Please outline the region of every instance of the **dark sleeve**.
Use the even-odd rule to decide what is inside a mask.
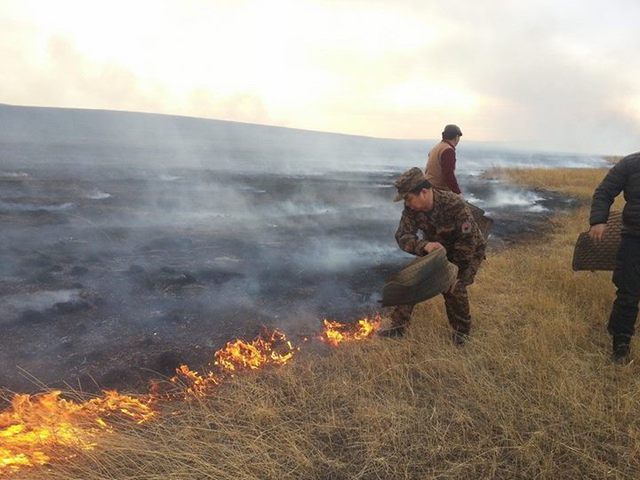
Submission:
[[[415,220],[412,214],[405,209],[403,212],[395,237],[398,244],[401,249],[407,252],[419,256],[427,255],[423,248],[429,241],[419,239],[417,234],[418,230]]]
[[[441,154],[441,166],[443,178],[450,190],[457,194],[461,193],[457,180],[455,176],[455,169],[456,161],[455,152],[453,148],[448,148]]]
[[[590,225],[602,224],[607,222],[611,205],[618,194],[624,189],[627,178],[627,162],[624,159],[611,168],[603,180],[599,185],[594,192],[592,200],[590,216]]]

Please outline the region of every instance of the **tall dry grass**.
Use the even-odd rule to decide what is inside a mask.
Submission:
[[[494,178],[498,178],[517,183],[544,190],[556,190],[581,199],[585,200],[590,198],[596,185],[601,181],[607,171],[606,169],[591,169],[587,168],[565,169],[533,169],[519,168],[515,169],[495,168],[486,173],[485,176]]]
[[[573,244],[579,231],[586,229],[588,210],[584,208],[554,220],[553,233],[533,242],[490,255],[470,291],[474,324],[473,339],[462,348],[452,346],[441,299],[418,305],[408,336],[400,340],[375,339],[335,350],[303,353],[294,364],[275,370],[244,376],[218,390],[217,395],[200,402],[172,404],[160,421],[110,436],[98,449],[71,462],[27,473],[25,478],[92,479],[476,479],[481,478],[526,479],[640,478],[640,378],[637,361],[625,367],[611,365],[608,358],[610,345],[604,328],[614,294],[608,273],[573,273],[570,267]],[[542,170],[517,175],[522,180],[560,189],[559,178],[578,179],[574,169],[559,177]],[[605,171],[580,171],[580,181],[568,182],[569,191],[591,192]]]

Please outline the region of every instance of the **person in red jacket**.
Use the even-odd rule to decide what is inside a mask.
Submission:
[[[444,190],[453,192],[457,194],[462,194],[455,175],[456,157],[455,149],[459,142],[462,132],[457,125],[446,125],[442,133],[442,141],[435,145],[429,153],[425,171],[426,179],[430,182],[432,186],[440,190]]]

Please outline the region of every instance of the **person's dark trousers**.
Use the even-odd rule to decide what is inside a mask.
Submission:
[[[613,274],[613,282],[618,289],[609,320],[608,329],[609,333],[614,336],[625,336],[630,338],[634,332],[634,327],[638,313],[638,304],[640,300],[640,236],[633,236],[623,234],[619,250],[617,254],[616,267]]]

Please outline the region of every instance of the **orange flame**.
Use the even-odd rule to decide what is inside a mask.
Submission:
[[[274,330],[271,334],[265,332],[249,343],[239,340],[227,343],[226,346],[216,352],[214,356],[216,365],[225,373],[230,374],[244,370],[253,370],[268,365],[275,365],[280,366],[289,362],[298,349],[293,346],[284,333],[278,330]]]
[[[177,375],[170,380],[175,383],[179,382],[183,384],[185,389],[185,393],[189,396],[205,396],[215,387],[221,383],[222,379],[211,372],[208,372],[205,376],[201,375],[196,371],[190,370],[187,365],[181,365],[177,370],[176,368]]]
[[[151,407],[152,398],[138,399],[112,391],[105,391],[104,396],[80,403],[60,398],[61,391],[53,391],[32,396],[24,394],[16,395],[12,400],[11,407],[0,413],[0,473],[7,471],[17,471],[20,467],[42,465],[54,459],[69,457],[73,448],[88,450],[95,448],[95,435],[101,431],[111,431],[111,427],[106,421],[115,415],[141,423],[153,417],[154,413]]]
[[[228,377],[245,370],[254,370],[269,365],[281,366],[289,362],[299,349],[294,347],[283,332],[274,330],[270,333],[266,330],[250,343],[240,339],[229,342],[221,349],[214,353],[214,365],[218,371],[217,373],[209,371],[202,375],[196,371],[190,370],[187,365],[182,365],[176,370],[177,375],[170,380],[175,383],[181,382],[184,386],[187,396],[205,396]]]
[[[356,323],[341,323],[335,321],[323,320],[324,330],[319,338],[323,341],[333,346],[337,346],[342,343],[346,342],[363,340],[369,338],[380,328],[381,318],[377,315],[372,321],[367,318],[358,320]]]
[[[96,447],[100,433],[113,431],[110,419],[120,417],[140,424],[154,417],[153,404],[161,399],[168,400],[178,398],[174,395],[161,395],[155,386],[149,395],[136,398],[113,391],[104,391],[103,396],[83,402],[62,399],[60,390],[36,395],[15,395],[10,407],[0,413],[0,475],[17,471],[24,467],[36,466],[71,457],[79,450],[90,450]],[[274,330],[270,333],[266,330],[250,343],[239,339],[228,343],[214,354],[214,370],[203,374],[190,370],[187,365],[182,365],[176,370],[177,375],[170,380],[175,383],[181,383],[187,396],[205,396],[226,379],[240,372],[256,369],[271,365],[280,366],[288,363],[298,351],[281,331]],[[349,341],[362,340],[371,337],[380,326],[381,320],[379,316],[371,320],[365,318],[352,325],[324,320],[324,330],[318,338],[334,346]]]

